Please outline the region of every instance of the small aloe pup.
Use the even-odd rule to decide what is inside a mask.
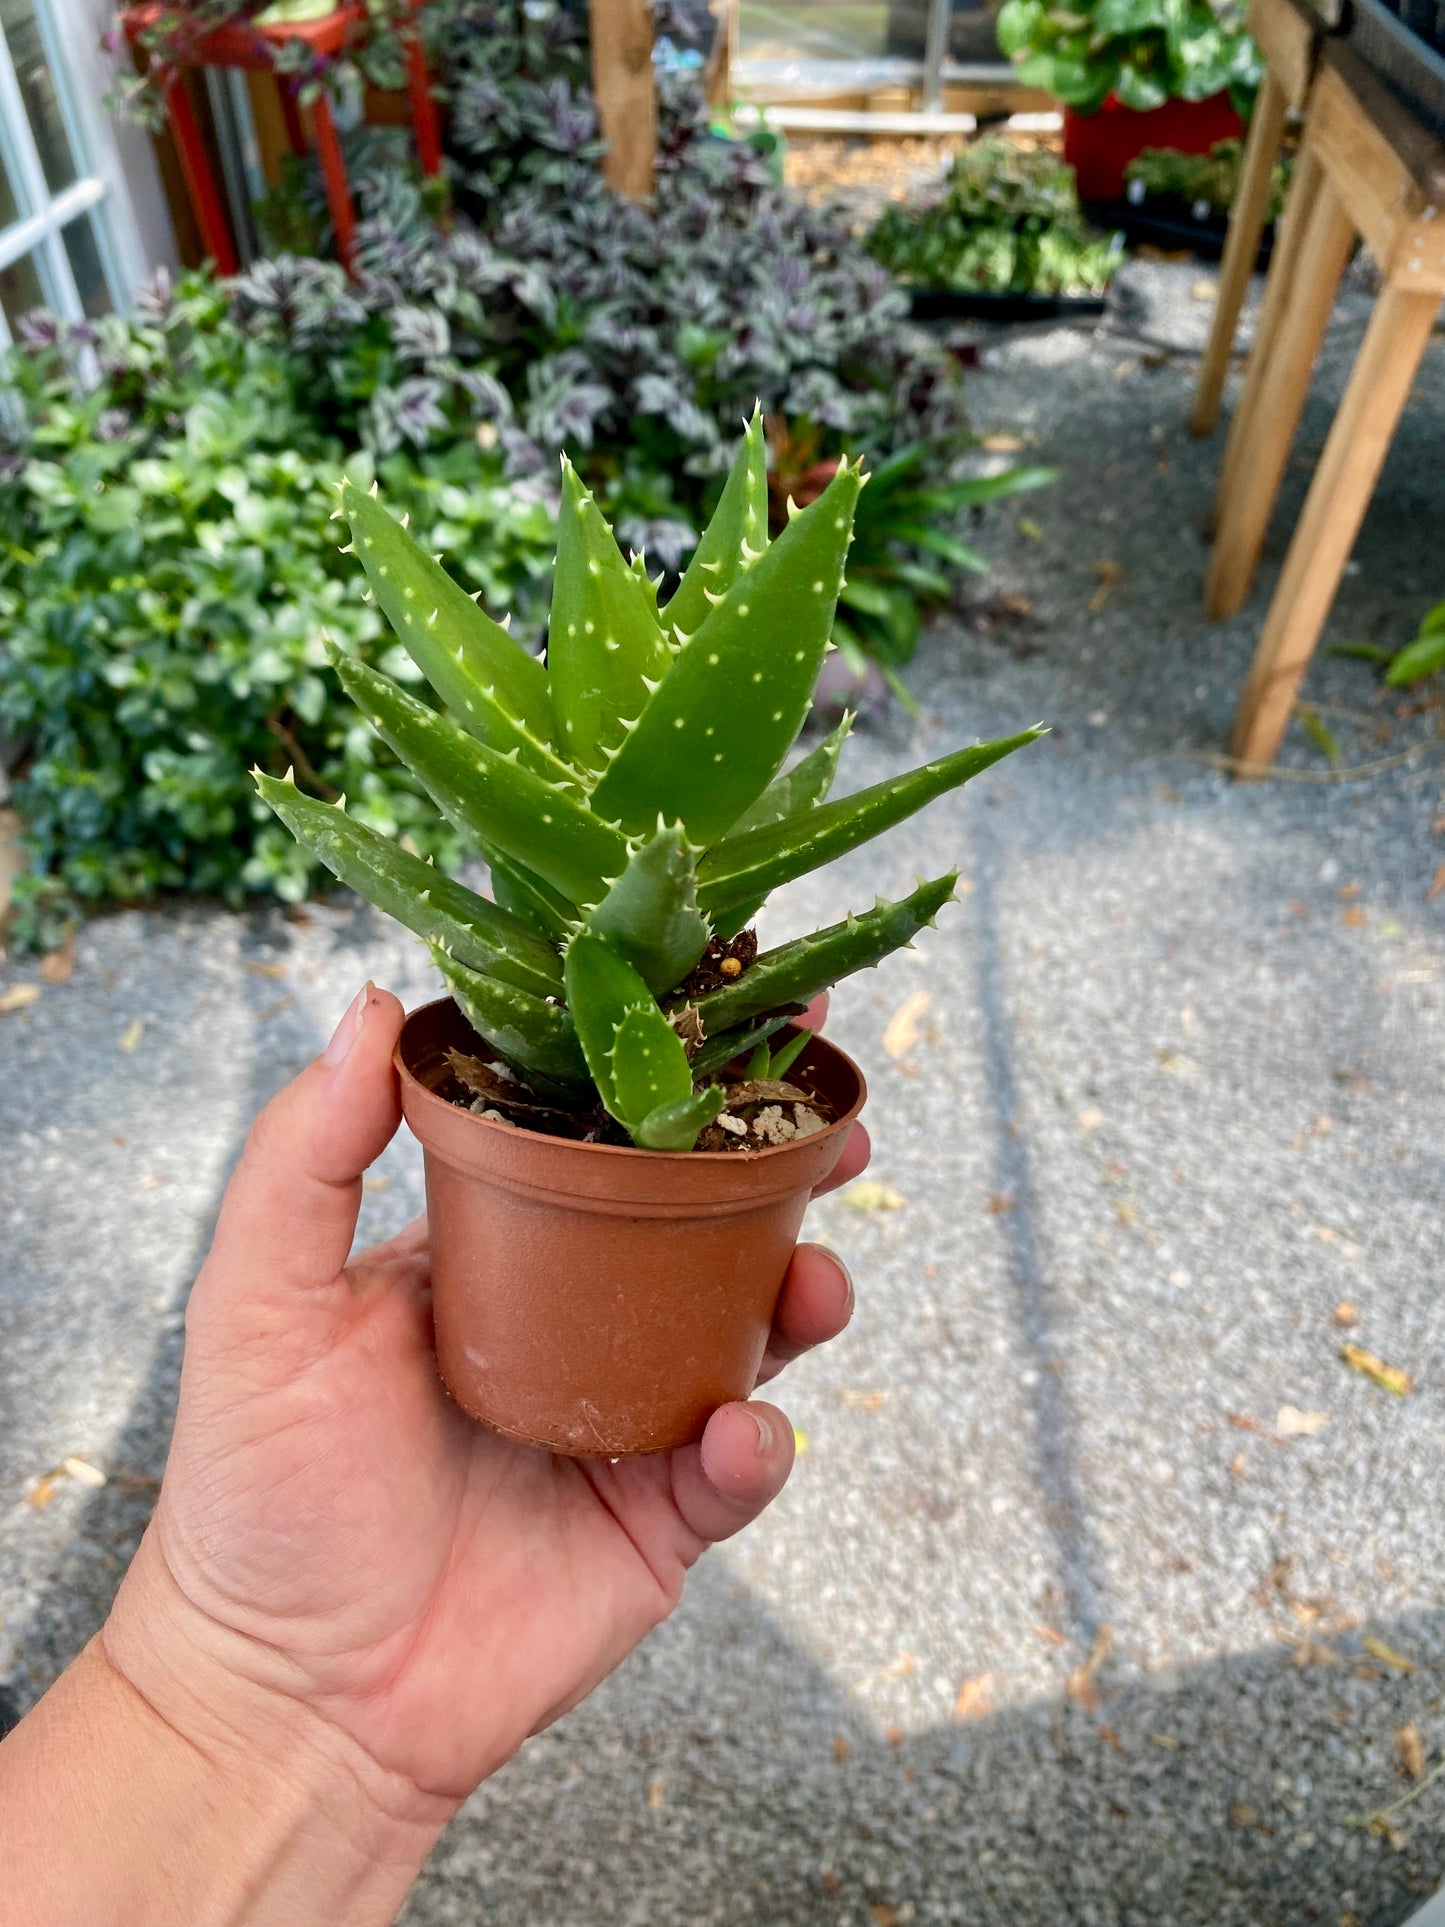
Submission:
[[[293,833],[341,879],[427,940],[457,1005],[493,1055],[549,1105],[586,1113],[600,1102],[638,1148],[689,1151],[727,1103],[721,1071],[745,1053],[763,1074],[783,1068],[758,1047],[818,991],[907,943],[953,895],[954,873],[757,956],[737,944],[770,891],[881,833],[1039,734],[1036,730],[961,750],[839,801],[827,801],[847,723],[784,772],[829,642],[863,470],[845,462],[824,493],[769,542],[764,440],[755,414],[692,564],[664,606],[639,557],[623,558],[598,507],[566,460],[546,666],[474,603],[374,498],[343,482],[340,509],[376,600],[438,699],[434,707],[354,658],[334,653],[336,672],[361,711],[490,866],[495,900],[484,899],[293,784],[257,775],[260,792]]]

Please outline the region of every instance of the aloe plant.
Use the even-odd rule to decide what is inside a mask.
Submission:
[[[639,1147],[687,1151],[727,1101],[717,1073],[739,1058],[781,1077],[796,1040],[772,1054],[766,1041],[823,988],[907,944],[953,895],[956,872],[758,956],[741,936],[770,890],[873,837],[1037,736],[1038,729],[962,750],[838,801],[826,800],[848,723],[785,771],[827,649],[864,472],[845,462],[825,491],[769,542],[766,465],[760,418],[755,414],[693,563],[665,606],[640,557],[624,558],[593,499],[566,461],[546,666],[473,602],[375,498],[342,481],[340,509],[375,599],[439,700],[430,705],[355,658],[333,650],[335,671],[361,711],[490,866],[495,901],[480,896],[294,784],[256,774],[261,794],[296,837],[342,880],[425,939],[459,1007],[491,1052],[549,1102],[586,1112],[600,1102]]]

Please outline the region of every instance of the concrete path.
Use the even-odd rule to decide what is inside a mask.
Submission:
[[[1139,340],[1055,331],[993,345],[971,391],[978,426],[1033,435],[1064,481],[984,527],[999,573],[969,616],[929,637],[912,678],[924,711],[860,736],[844,768],[855,785],[958,742],[1046,717],[1052,737],[903,831],[774,899],[764,934],[782,935],[960,862],[966,894],[920,946],[836,997],[834,1034],[866,1064],[884,1209],[829,1199],[813,1224],[853,1265],[860,1311],[846,1339],[788,1374],[785,1401],[807,1442],[788,1493],[761,1525],[702,1564],[682,1612],[583,1710],[526,1749],[451,1829],[404,1917],[410,1927],[874,1927],[929,1922],[1008,1927],[1398,1927],[1445,1874],[1445,1783],[1428,1786],[1373,1833],[1357,1821],[1411,1792],[1398,1733],[1413,1726],[1429,1764],[1445,1755],[1445,1313],[1443,897],[1428,894],[1445,856],[1445,753],[1426,743],[1441,713],[1399,714],[1360,663],[1323,658],[1308,687],[1352,765],[1426,745],[1419,756],[1362,782],[1327,782],[1320,752],[1292,731],[1283,781],[1238,788],[1213,769],[1283,541],[1243,616],[1216,629],[1200,617],[1201,525],[1217,453],[1183,436],[1192,363],[1166,350],[1203,334],[1192,269],[1140,276]],[[74,980],[1,1023],[0,1676],[24,1705],[98,1621],[163,1465],[183,1298],[239,1140],[255,1107],[312,1053],[367,974],[416,1002],[430,989],[418,948],[344,901],[299,915],[122,914],[83,933]],[[1395,639],[1445,586],[1440,543],[1445,350],[1433,347],[1330,628],[1334,638]],[[378,1167],[365,1228],[381,1233],[417,1208],[418,1158],[400,1141]],[[1320,396],[1336,395],[1365,307],[1348,300],[1326,354]],[[1341,1360],[1348,1340],[1411,1374],[1415,1390],[1396,1398]],[[889,1017],[917,996],[919,1039],[897,1062],[882,1047]],[[105,1470],[109,1483],[33,1482],[72,1455]],[[1302,440],[1317,446],[1329,416],[1314,404]]]

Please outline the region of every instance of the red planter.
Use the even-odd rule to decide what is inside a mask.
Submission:
[[[1075,169],[1080,200],[1089,201],[1117,200],[1125,194],[1124,168],[1146,148],[1167,148],[1190,154],[1207,154],[1218,141],[1242,135],[1244,125],[1225,91],[1198,102],[1171,99],[1158,109],[1143,112],[1126,108],[1112,95],[1094,115],[1084,116],[1068,106],[1064,108],[1064,160]]]

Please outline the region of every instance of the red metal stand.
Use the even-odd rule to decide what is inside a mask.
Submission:
[[[299,39],[324,59],[340,52],[364,25],[364,8],[348,3],[313,23],[261,27],[245,16],[196,36],[171,56],[177,66],[269,70],[275,75],[287,137],[295,154],[305,154],[309,144],[294,79],[275,72],[275,54],[285,42]],[[236,248],[202,133],[183,82],[177,74],[166,87],[165,106],[190,197],[206,248],[223,275],[238,272]],[[342,151],[325,92],[319,93],[311,109],[313,132],[340,258],[348,273],[354,273],[356,221]],[[406,49],[407,83],[419,159],[424,173],[433,178],[443,171],[439,122],[419,30],[408,33]],[[122,25],[133,47],[162,14],[162,0],[150,0],[121,14]]]

